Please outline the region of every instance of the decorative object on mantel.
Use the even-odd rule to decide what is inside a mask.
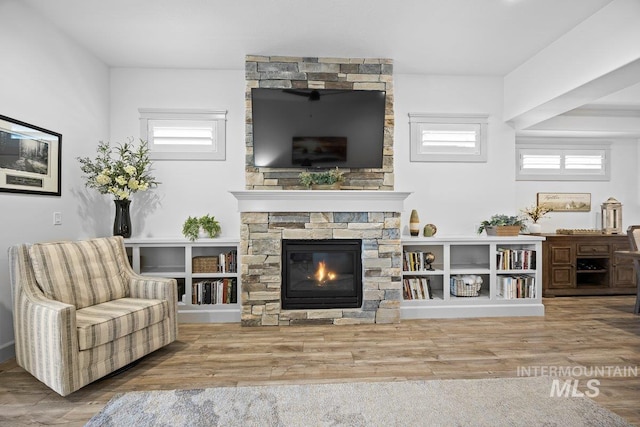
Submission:
[[[411,212],[410,216],[409,227],[410,235],[414,237],[418,236],[419,234],[419,216],[417,210],[413,209]]]
[[[601,206],[602,229],[605,234],[622,234],[622,204],[613,197],[609,197]]]
[[[537,223],[541,219],[548,213],[552,211],[552,209],[543,205],[536,204],[525,208],[520,211],[533,223],[526,226],[530,234],[538,234],[542,232],[541,225]]]
[[[299,180],[301,184],[308,188],[316,190],[339,190],[344,179],[344,173],[337,168],[319,172],[301,172],[299,175]]]
[[[432,237],[436,234],[437,230],[437,227],[433,224],[426,224],[423,229],[423,236],[426,237]]]
[[[94,161],[87,157],[77,157],[86,181],[85,185],[90,188],[95,188],[101,194],[109,194],[113,195],[116,209],[113,230],[113,235],[120,235],[126,238],[131,236],[130,204],[132,195],[139,191],[143,191],[155,187],[159,184],[150,173],[151,163],[149,156],[149,148],[146,141],[141,140],[137,148],[130,138],[129,142],[112,147],[109,143],[100,141],[97,148],[98,154]]]
[[[218,221],[211,215],[207,214],[199,218],[189,216],[183,224],[182,232],[185,237],[191,241],[195,241],[198,237],[206,237],[213,238],[217,236],[221,229]]]
[[[477,231],[478,235],[482,233],[485,230],[488,236],[517,236],[524,227],[524,224],[522,218],[518,216],[510,216],[502,214],[495,214],[489,220],[482,221],[482,222]]]

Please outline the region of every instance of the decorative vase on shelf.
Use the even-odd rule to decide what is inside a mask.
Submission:
[[[128,198],[123,200],[114,200],[115,206],[115,215],[113,231],[113,236],[119,235],[125,238],[129,238],[131,235],[130,201]]]
[[[423,229],[423,236],[426,237],[432,237],[436,234],[437,230],[437,227],[433,224],[426,224]]]
[[[532,223],[527,226],[529,233],[534,234],[540,234],[542,230],[542,228],[540,224],[536,223]]]
[[[409,229],[411,237],[412,236],[418,236],[420,232],[419,222],[419,218],[417,210],[413,209],[411,212],[409,224]]]

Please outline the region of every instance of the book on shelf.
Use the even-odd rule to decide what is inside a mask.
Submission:
[[[220,273],[237,273],[237,250],[233,250],[226,253],[219,254],[219,258],[218,267]]]
[[[536,251],[528,249],[520,249],[498,248],[497,251],[497,270],[532,270],[536,269]]]
[[[429,278],[423,277],[413,277],[409,278],[403,278],[404,298],[406,300],[416,300],[433,299],[433,295],[431,286]]]
[[[233,278],[223,278],[225,279],[206,280],[202,280],[192,283],[192,305],[213,304],[233,304],[237,303],[237,279]]]
[[[497,294],[505,299],[536,298],[536,280],[534,276],[526,275],[499,275],[497,278]]]
[[[417,251],[405,251],[403,255],[403,271],[427,271],[430,265],[430,264],[426,262],[425,255],[429,252]]]

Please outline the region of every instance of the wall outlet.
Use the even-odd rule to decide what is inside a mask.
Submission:
[[[53,215],[53,225],[62,225],[62,217],[61,212],[54,212]]]

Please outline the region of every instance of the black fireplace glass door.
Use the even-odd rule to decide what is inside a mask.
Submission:
[[[283,308],[332,308],[359,307],[362,299],[362,284],[361,241],[357,240],[283,240],[283,281],[282,298]]]

